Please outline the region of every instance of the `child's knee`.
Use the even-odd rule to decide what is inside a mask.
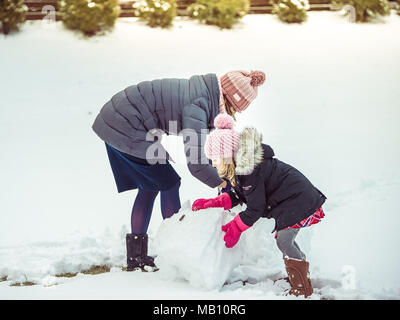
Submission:
[[[276,239],[277,246],[280,251],[282,252],[283,256],[288,256],[291,258],[298,259],[302,260],[302,253],[296,245],[295,241],[295,237],[297,234],[298,230],[294,230],[290,229],[288,230],[283,230],[278,232]]]
[[[295,237],[297,234],[297,230],[293,230],[290,229],[286,230],[282,230],[277,233],[276,242],[278,247],[282,252],[286,252],[288,248],[289,249],[290,249],[294,247],[294,241]]]
[[[276,243],[279,250],[283,253],[284,253],[288,250],[285,250],[291,245],[287,238],[285,237],[279,236],[279,233],[276,239]]]

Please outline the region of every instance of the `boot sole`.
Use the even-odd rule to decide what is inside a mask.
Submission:
[[[156,272],[160,270],[156,267],[144,266],[146,267],[141,268],[142,272]]]
[[[137,267],[133,269],[128,269],[127,267],[123,267],[122,270],[122,271],[127,272],[132,272],[141,270],[143,272],[156,272],[160,270],[156,267],[152,267],[146,266],[144,267]]]

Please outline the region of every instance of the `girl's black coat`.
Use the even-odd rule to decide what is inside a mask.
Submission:
[[[236,175],[236,180],[237,184],[229,193],[233,207],[242,202],[247,204],[247,209],[239,214],[245,225],[252,226],[260,217],[275,218],[275,227],[272,232],[281,230],[285,228],[296,224],[311,215],[322,206],[326,199],[325,195],[321,192],[299,171],[293,167],[275,158],[272,148],[262,143],[263,157],[262,161],[255,166],[253,171],[247,175]]]

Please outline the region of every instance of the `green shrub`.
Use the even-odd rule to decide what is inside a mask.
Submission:
[[[159,27],[166,28],[172,25],[173,20],[176,16],[177,10],[177,5],[175,0],[141,0],[143,1],[138,1],[133,4],[133,8],[135,8],[135,15],[139,17],[143,21],[147,22],[150,27]]]
[[[236,23],[244,16],[248,13],[249,7],[249,0],[198,0],[187,8],[189,15],[193,18],[198,19],[202,23],[214,25],[219,26],[222,30],[223,28],[230,29]]]
[[[378,16],[383,16],[390,15],[390,11],[389,4],[387,0],[333,0],[332,2],[333,6],[342,7],[346,5],[352,5],[355,9],[355,16],[356,22],[367,22],[374,18]]]
[[[12,30],[19,30],[19,25],[25,21],[25,14],[28,10],[28,7],[25,5],[23,0],[0,0],[0,21],[2,26],[2,30],[4,34],[8,34]]]
[[[59,3],[59,10],[63,23],[68,29],[79,30],[86,35],[90,36],[103,31],[111,29],[113,26],[120,13],[120,8],[118,5],[118,0],[61,0]]]
[[[273,7],[272,13],[277,15],[280,20],[289,23],[301,23],[307,19],[307,11],[310,7],[308,0],[271,0],[270,2]]]

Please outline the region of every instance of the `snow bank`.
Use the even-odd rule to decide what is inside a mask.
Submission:
[[[109,267],[126,265],[125,239],[125,235],[127,231],[126,227],[122,227],[119,233],[107,229],[102,233],[88,235],[84,235],[80,233],[73,233],[58,241],[44,241],[29,243],[22,245],[14,246],[0,247],[0,278],[5,277],[12,283],[20,283],[28,281],[47,286],[62,282],[62,280],[56,280],[55,276],[68,273],[78,273],[89,269],[94,266],[105,266]]]

